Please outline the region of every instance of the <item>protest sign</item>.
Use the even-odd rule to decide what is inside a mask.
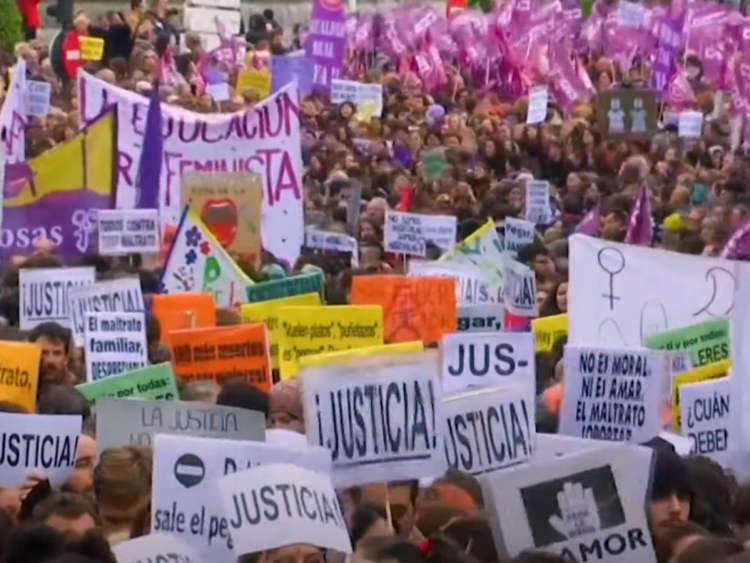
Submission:
[[[101,38],[79,36],[80,52],[81,60],[86,61],[100,61],[103,55],[105,44],[105,40]]]
[[[288,463],[327,475],[331,467],[330,453],[323,448],[307,446],[305,436],[299,435],[304,444],[282,445],[259,442],[189,437],[182,435],[157,434],[154,438],[154,460],[153,464],[154,484],[151,507],[151,531],[178,537],[190,545],[207,561],[218,563],[237,563],[232,550],[233,545],[217,485],[218,479],[226,475],[261,465]]]
[[[322,294],[324,283],[324,277],[322,272],[316,272],[314,273],[298,275],[278,280],[273,280],[255,284],[246,288],[248,303],[255,303],[306,294],[315,293]]]
[[[305,97],[312,93],[313,70],[313,66],[307,58],[303,56],[286,56],[272,55],[270,59],[271,89],[271,93],[275,93],[295,79],[297,80],[300,97]]]
[[[436,181],[441,178],[444,171],[450,167],[449,163],[446,160],[444,148],[438,148],[436,149],[422,150],[421,154],[422,170],[423,179],[428,183]]]
[[[140,253],[155,254],[159,252],[160,238],[158,210],[154,209],[131,209],[129,210],[100,210],[97,215],[98,227],[99,253],[105,256],[117,256]]]
[[[377,306],[350,306],[285,307],[280,310],[280,320],[283,329],[280,350],[280,367],[282,380],[298,375],[298,362],[301,357],[355,348],[382,345],[384,328],[382,308]]]
[[[401,254],[416,256],[425,256],[427,244],[431,243],[438,247],[441,251],[446,252],[452,248],[455,243],[456,233],[456,216],[428,215],[391,211],[386,211],[384,241],[386,251]]]
[[[88,401],[93,407],[100,398],[130,398],[169,401],[175,401],[179,399],[177,387],[170,362],[153,365],[94,382],[80,384],[75,387]]]
[[[332,3],[321,0],[313,0],[312,11],[308,33],[304,46],[306,58],[312,63],[314,89],[330,92],[332,80],[340,77],[342,73],[347,43],[345,7],[343,3]]]
[[[679,434],[681,430],[681,411],[679,399],[680,395],[679,391],[680,387],[684,385],[697,383],[724,378],[729,374],[732,364],[729,360],[725,360],[716,363],[679,373],[671,378],[672,418],[672,431]]]
[[[529,389],[535,387],[535,363],[534,336],[529,333],[463,333],[446,334],[440,343],[440,349],[442,361],[442,379],[443,389],[446,394],[460,392],[473,387],[490,387],[513,384]]]
[[[14,405],[29,413],[34,413],[38,386],[41,350],[37,344],[16,342],[0,341],[0,402]]]
[[[57,268],[21,269],[19,273],[19,301],[20,329],[25,330],[30,330],[41,323],[51,321],[66,327],[71,327],[70,314],[70,293],[73,288],[94,284],[96,280],[95,267],[79,267],[77,268]]]
[[[52,487],[58,488],[66,482],[75,469],[78,443],[82,425],[82,417],[78,415],[53,415],[0,413],[0,488],[19,489],[30,472],[38,471],[48,478]]]
[[[561,556],[567,561],[606,561],[610,563],[656,563],[652,540],[643,506],[650,479],[633,480],[631,475],[648,476],[652,457],[634,453],[633,448],[621,446],[594,449],[573,455],[530,462],[521,466],[490,474],[482,480],[483,496],[489,512],[498,515],[493,532],[499,557],[509,559],[526,550],[543,551]]]
[[[204,114],[192,112],[166,104],[160,105],[165,129],[159,202],[162,220],[176,225],[182,212],[179,195],[181,178],[192,171],[253,172],[261,175],[264,189],[261,228],[266,249],[277,257],[294,263],[303,240],[303,204],[301,184],[303,171],[300,138],[300,123],[297,112],[300,97],[290,84],[272,96],[240,112],[221,114]],[[110,104],[115,104],[118,114],[117,143],[117,208],[133,208],[137,200],[137,171],[141,157],[149,99],[138,93],[125,90],[81,71],[78,77],[81,122],[88,123]]]
[[[527,112],[526,123],[527,125],[531,125],[544,122],[546,119],[549,96],[549,92],[547,88],[542,86],[533,88],[529,94],[529,100]]]
[[[667,376],[666,358],[660,352],[626,349],[597,349],[586,347],[566,346],[564,357],[565,389],[561,409],[559,433],[577,437],[626,442],[643,443],[658,435],[661,427],[660,420],[661,384]]]
[[[551,213],[549,195],[549,182],[545,181],[535,181],[529,181],[526,187],[525,214],[526,221],[535,224],[545,224],[549,222]]]
[[[25,144],[25,129],[27,122],[25,106],[25,97],[27,74],[27,66],[22,57],[18,57],[12,69],[8,68],[10,81],[7,87],[4,102],[0,108],[0,130],[4,129],[8,132],[3,143],[8,164],[26,161]]]
[[[569,238],[570,262],[577,265],[571,268],[568,289],[568,301],[577,304],[569,310],[569,343],[579,345],[595,345],[619,347],[641,346],[647,336],[678,327],[686,327],[700,322],[730,315],[734,305],[737,262],[616,243],[582,235],[574,235]]]
[[[384,340],[390,343],[406,342],[419,340],[425,343],[437,343],[444,334],[455,331],[456,320],[455,282],[451,279],[437,278],[409,278],[401,276],[355,276],[351,282],[350,305],[378,305],[382,307],[385,327]]]
[[[488,304],[484,305],[464,305],[457,307],[456,332],[501,332],[503,328],[505,313],[504,307],[500,304]]]
[[[270,346],[270,355],[273,369],[278,369],[280,365],[279,352],[284,331],[281,322],[281,308],[285,307],[306,306],[318,306],[321,302],[319,293],[311,293],[257,303],[243,304],[241,308],[242,323],[265,323],[267,330],[267,336]]]
[[[351,366],[361,359],[379,356],[387,356],[405,354],[417,354],[423,352],[424,348],[422,342],[415,341],[396,344],[390,344],[361,348],[356,348],[348,350],[310,356],[304,356],[299,359],[299,364],[300,370],[324,366],[333,365]]]
[[[266,326],[261,323],[234,326],[173,331],[169,335],[168,341],[172,352],[172,362],[176,375],[181,381],[212,380],[219,384],[236,379],[240,379],[266,392],[270,392],[272,381]]]
[[[206,95],[210,96],[214,102],[218,104],[230,100],[232,95],[229,84],[225,82],[220,82],[213,84],[207,84],[205,90]]]
[[[535,225],[531,222],[511,217],[507,217],[504,222],[505,232],[505,250],[512,253],[516,253],[523,247],[533,242],[535,238]]]
[[[557,340],[562,337],[567,336],[568,328],[568,318],[567,314],[560,314],[547,317],[538,318],[531,321],[532,331],[535,337],[535,346],[537,352],[549,352]]]
[[[449,262],[409,260],[409,267],[408,277],[441,277],[456,280],[456,302],[460,305],[469,305],[487,303],[491,302],[487,289],[482,283],[481,274],[478,268],[465,265],[454,264]]]
[[[262,412],[195,402],[157,401],[105,398],[98,401],[96,410],[97,436],[97,447],[100,452],[110,447],[119,447],[131,445],[152,447],[153,436],[157,434],[184,435],[199,437],[257,441],[265,441],[265,418]]]
[[[26,80],[25,102],[27,115],[30,116],[47,117],[50,109],[51,84],[47,82],[43,82],[34,80]]]
[[[346,102],[350,102],[354,104],[358,110],[362,110],[366,105],[372,105],[372,117],[380,117],[383,110],[383,89],[382,84],[369,84],[340,79],[331,80],[331,102],[334,104],[340,104]]]
[[[508,467],[529,460],[534,454],[536,433],[534,415],[534,393],[526,386],[504,386],[455,396],[444,400],[442,405],[445,422],[445,451],[447,466],[477,476]]]
[[[310,229],[305,230],[305,246],[325,251],[349,252],[356,264],[358,260],[358,246],[356,238],[342,233],[337,233]]]
[[[730,358],[730,350],[729,319],[723,318],[706,321],[682,328],[647,335],[644,340],[644,345],[649,348],[671,351],[685,351],[689,352],[693,367],[700,367]]]
[[[186,293],[180,294],[165,295],[161,294],[151,296],[151,312],[159,321],[163,340],[171,333],[176,330],[182,330],[211,327],[215,326],[216,307],[210,295],[202,293]]]
[[[261,552],[294,544],[308,544],[330,549],[343,553],[351,553],[351,543],[345,522],[331,478],[290,464],[274,464],[251,469],[219,479],[218,484],[231,535],[233,539],[235,556],[240,558],[244,554]],[[253,502],[258,507],[260,497],[266,505],[279,507],[273,518],[266,510],[251,518],[249,507]],[[290,488],[294,498],[301,498],[301,503],[282,502]]]
[[[92,285],[79,286],[70,290],[68,295],[70,307],[71,328],[74,340],[78,345],[82,345],[84,341],[85,325],[85,314],[91,312],[144,312],[144,304],[141,286],[139,278],[134,278],[126,278],[96,283]]]
[[[246,68],[239,71],[237,78],[237,85],[235,91],[242,96],[246,92],[256,92],[262,100],[269,95],[271,88],[271,76],[267,70],[246,69]]]
[[[609,140],[642,140],[650,138],[658,130],[659,114],[659,106],[656,92],[652,90],[615,88],[603,90],[596,95],[596,115],[597,127],[601,135]]]
[[[534,271],[528,266],[517,261],[506,255],[499,264],[503,277],[502,298],[507,310],[514,315],[527,318],[536,317],[538,313],[536,301],[536,280]]]
[[[146,366],[148,362],[148,351],[146,338],[145,313],[96,313],[86,312],[84,318],[85,331],[84,341],[87,381],[95,381]]]
[[[684,111],[679,114],[678,127],[678,137],[683,138],[699,139],[702,135],[703,121],[704,117],[702,112],[698,111]]]
[[[112,546],[112,552],[119,563],[140,563],[144,561],[159,561],[165,563],[170,560],[188,563],[203,563],[194,550],[184,542],[176,538],[163,534],[149,534],[130,540],[117,543]]]
[[[733,375],[725,378],[680,386],[678,390],[682,414],[682,436],[688,437],[692,442],[691,454],[707,456],[728,469],[731,463],[730,454],[742,449],[742,414],[740,410],[742,391]]]
[[[363,357],[354,364],[326,364],[301,370],[306,429],[309,443],[326,447],[332,452],[333,478],[337,486],[344,487],[366,483],[413,479],[441,475],[446,470],[443,442],[441,391],[435,376],[439,368],[437,358],[422,353],[408,353],[396,355]]]

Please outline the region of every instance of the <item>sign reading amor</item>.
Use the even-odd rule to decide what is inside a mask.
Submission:
[[[301,181],[303,170],[301,152],[297,89],[289,85],[253,108],[231,114],[197,114],[174,106],[162,105],[164,142],[160,188],[160,212],[163,219],[176,224],[181,213],[180,181],[183,175],[190,172],[215,173],[258,173],[263,180],[262,229],[265,249],[279,257],[292,262],[298,257],[300,247],[304,244],[303,209]],[[148,99],[137,94],[106,83],[83,72],[78,74],[79,112],[86,123],[96,118],[104,108],[116,102],[118,109],[118,201],[117,208],[133,208],[137,200],[137,174],[145,130]]]

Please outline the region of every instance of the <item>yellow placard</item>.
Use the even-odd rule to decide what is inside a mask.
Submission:
[[[387,344],[341,351],[315,355],[300,357],[298,363],[300,369],[330,365],[339,365],[351,363],[355,361],[370,357],[414,353],[420,353],[424,351],[424,347],[421,341],[408,342],[393,344]]]
[[[29,413],[34,413],[38,382],[41,350],[36,344],[4,341],[0,341],[0,402],[11,404],[19,407]]]
[[[559,337],[567,335],[568,331],[568,314],[561,314],[532,320],[531,325],[532,331],[535,336],[535,352],[550,352],[554,343]]]
[[[349,306],[285,307],[280,310],[282,331],[282,341],[280,349],[280,372],[282,380],[291,378],[297,375],[299,371],[298,361],[300,357],[344,350],[382,345],[384,341],[384,328],[382,307],[373,305]]]
[[[243,69],[238,74],[237,78],[236,93],[241,95],[245,91],[249,90],[258,92],[264,98],[269,95],[271,87],[271,76],[269,72],[265,71],[260,71],[252,69]]]
[[[84,61],[99,61],[102,59],[105,43],[104,39],[92,37],[79,37],[81,59]]]
[[[267,326],[268,338],[273,369],[279,369],[279,354],[283,333],[280,316],[280,309],[286,307],[309,306],[317,306],[321,305],[320,295],[317,292],[255,303],[241,305],[241,315],[243,323],[253,323],[262,322]]]
[[[376,109],[376,105],[374,101],[370,101],[362,104],[357,113],[356,116],[359,121],[365,122],[369,123],[371,121]]]
[[[690,370],[677,374],[672,378],[671,385],[671,394],[673,417],[672,430],[676,433],[680,433],[681,423],[679,400],[679,387],[686,384],[696,383],[726,377],[732,365],[731,360],[723,360],[718,362]]]

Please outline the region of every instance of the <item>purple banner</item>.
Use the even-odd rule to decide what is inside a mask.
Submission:
[[[300,97],[305,97],[311,94],[313,90],[313,67],[307,57],[301,56],[283,56],[273,55],[270,62],[271,82],[271,94],[278,91],[291,81],[296,78],[298,82]]]
[[[312,62],[313,72],[313,88],[330,90],[331,80],[339,78],[343,67],[346,43],[346,37],[345,12],[342,0],[314,0],[309,32],[305,44],[306,58]]]
[[[649,87],[664,95],[671,80],[673,73],[677,71],[676,66],[676,57],[682,41],[682,35],[684,24],[684,14],[677,15],[668,15],[661,24],[658,36],[658,47],[652,69]]]

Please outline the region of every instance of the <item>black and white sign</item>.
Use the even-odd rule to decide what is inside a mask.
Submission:
[[[148,353],[146,337],[144,313],[99,313],[87,312],[84,316],[85,336],[84,341],[87,381],[92,382],[144,367],[148,364]]]
[[[95,284],[96,278],[95,267],[80,267],[78,268],[55,268],[21,269],[19,275],[20,300],[19,304],[20,326],[21,330],[31,330],[39,324],[45,322],[52,321],[70,328],[69,294],[73,288]]]
[[[521,248],[533,242],[535,235],[535,224],[528,221],[511,217],[507,217],[504,222],[505,232],[504,238],[505,244],[505,250],[515,255]]]
[[[89,312],[144,312],[144,304],[140,281],[138,278],[124,278],[115,280],[96,283],[92,285],[77,287],[68,292],[68,296],[70,307],[70,324],[76,344],[82,346],[84,341],[85,331],[85,314]]]
[[[457,307],[457,315],[456,330],[459,332],[466,332],[470,333],[479,332],[502,332],[505,316],[505,311],[503,305],[499,304],[486,304],[484,305],[463,305]]]
[[[529,182],[526,187],[525,214],[525,219],[530,222],[536,224],[546,224],[550,219],[551,213],[549,191],[549,182],[545,181],[534,180]]]
[[[162,563],[172,562],[179,563],[203,563],[194,550],[184,542],[177,538],[163,534],[149,534],[138,538],[118,543],[112,546],[112,551],[118,563],[142,563],[146,561]]]
[[[160,247],[159,212],[155,209],[118,209],[114,210],[98,210],[98,223],[99,253],[105,256],[115,256],[142,253],[157,253]]]
[[[387,211],[385,221],[384,241],[386,251],[404,255],[419,256],[425,256],[427,243],[430,242],[445,252],[451,249],[455,243],[456,231],[456,216],[429,215],[401,212]]]
[[[51,83],[33,80],[26,80],[25,102],[27,116],[47,117],[49,113],[50,109]]]
[[[534,271],[524,264],[520,263],[508,256],[504,256],[499,266],[503,277],[503,301],[508,311],[515,315],[530,318],[538,316],[536,300],[536,284]]]
[[[468,305],[493,302],[490,295],[482,280],[482,276],[478,267],[464,264],[458,264],[448,261],[426,261],[414,259],[409,261],[409,277],[441,277],[455,280],[456,294],[456,303]]]

